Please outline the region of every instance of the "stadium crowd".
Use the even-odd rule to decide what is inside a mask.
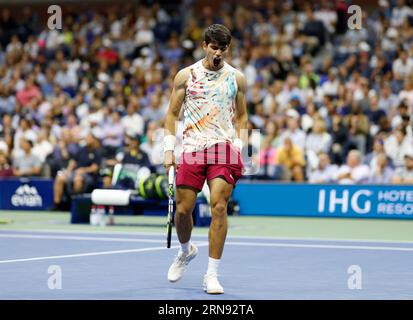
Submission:
[[[103,177],[110,175],[110,168],[117,163],[133,163],[150,167],[154,171],[163,172],[162,128],[174,76],[178,70],[202,58],[202,33],[204,28],[213,23],[222,23],[232,31],[233,38],[228,62],[243,72],[248,80],[247,104],[249,115],[248,129],[259,129],[261,138],[259,145],[252,143],[245,150],[250,157],[246,163],[258,172],[245,178],[321,183],[413,183],[413,16],[412,1],[379,0],[379,5],[368,10],[362,7],[362,26],[360,30],[347,27],[349,1],[290,1],[254,0],[245,5],[221,3],[219,8],[207,6],[197,7],[195,1],[184,0],[178,5],[162,6],[155,2],[150,4],[123,4],[80,12],[63,12],[63,30],[50,30],[29,7],[24,8],[17,19],[9,8],[2,8],[0,15],[0,176],[43,176],[55,178],[55,202],[59,203],[65,185],[70,185],[71,192],[80,192]],[[110,179],[104,180],[104,184],[110,184]]]

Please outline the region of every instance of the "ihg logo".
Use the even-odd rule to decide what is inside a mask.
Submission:
[[[326,190],[323,189],[319,191],[318,206],[318,212],[323,213],[327,210],[330,214],[340,210],[336,207],[341,206],[341,213],[347,213],[350,209],[358,214],[368,214],[371,210],[372,204],[370,200],[367,200],[373,195],[372,191],[362,189],[355,192],[351,195],[349,190],[343,190],[341,195],[337,194],[337,191],[333,189],[328,194]]]

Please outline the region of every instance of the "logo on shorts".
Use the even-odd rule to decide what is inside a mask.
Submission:
[[[234,179],[232,175],[233,174],[230,174],[230,178],[233,179]]]
[[[13,206],[17,207],[21,206],[34,207],[41,207],[42,205],[42,199],[39,195],[37,190],[34,186],[32,187],[26,184],[24,184],[17,189],[11,199],[11,202]]]

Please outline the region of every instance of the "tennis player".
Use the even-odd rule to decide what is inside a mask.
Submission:
[[[178,254],[169,269],[168,276],[169,282],[175,282],[181,279],[189,262],[197,255],[198,248],[190,241],[193,224],[192,213],[195,207],[196,199],[206,180],[210,190],[210,199],[212,219],[209,231],[209,256],[208,267],[203,283],[205,292],[212,294],[223,294],[224,290],[218,280],[218,269],[223,250],[227,232],[227,205],[235,184],[242,174],[243,167],[240,154],[242,147],[241,130],[246,129],[247,123],[246,98],[246,81],[243,74],[225,62],[231,42],[231,33],[224,25],[213,24],[204,31],[203,49],[206,56],[194,64],[179,71],[175,77],[170,103],[165,122],[164,154],[167,173],[171,165],[176,166],[174,153],[176,126],[182,106],[184,111],[183,152],[180,163],[177,168],[176,183],[177,188],[175,222],[178,237],[181,245]]]

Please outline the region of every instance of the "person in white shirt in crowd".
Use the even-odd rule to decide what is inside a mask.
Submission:
[[[37,156],[32,153],[33,143],[32,141],[28,139],[22,138],[21,143],[21,148],[24,152],[19,155],[14,157],[13,160],[13,175],[17,177],[30,176],[39,176],[41,173],[42,164],[40,160]]]
[[[103,154],[104,156],[110,158],[115,156],[119,148],[121,148],[123,143],[124,135],[124,129],[120,122],[121,116],[120,111],[116,110],[110,113],[110,120],[106,122],[103,126],[103,140],[102,138]]]
[[[104,114],[102,110],[102,103],[101,101],[97,99],[93,99],[90,104],[90,105],[89,109],[87,113],[83,115],[80,121],[80,125],[86,129],[87,130],[92,127],[93,124],[102,125],[103,125],[104,121]]]
[[[45,130],[40,130],[37,137],[37,140],[34,145],[32,151],[33,155],[37,156],[41,162],[42,163],[44,163],[47,156],[52,153],[53,149],[53,144],[49,141],[47,133]]]
[[[326,0],[322,0],[321,3],[321,8],[315,12],[314,16],[315,16],[316,20],[318,20],[322,21],[329,34],[332,35],[335,33],[336,29],[337,19],[338,21],[337,11],[335,10],[333,2]]]
[[[121,123],[125,131],[129,136],[144,135],[144,120],[142,116],[138,112],[139,108],[139,99],[135,96],[131,96],[129,99],[129,103],[127,107],[127,114],[121,118]]]
[[[405,0],[397,0],[396,5],[393,9],[392,12],[390,22],[392,27],[399,27],[403,24],[404,20],[410,16],[413,16],[413,9],[407,5]]]
[[[147,153],[151,164],[161,171],[163,170],[163,138],[160,133],[164,131],[160,127],[159,123],[155,121],[148,122],[147,131],[147,137],[145,142],[141,146],[141,150]]]
[[[370,174],[368,181],[368,183],[375,184],[388,184],[392,181],[393,170],[389,164],[389,161],[387,155],[384,152],[380,153],[376,156],[376,165],[371,169]]]
[[[19,123],[19,125],[15,133],[13,140],[13,145],[14,147],[12,152],[13,156],[14,157],[22,154],[23,151],[21,147],[21,140],[24,139],[28,139],[32,141],[36,141],[37,139],[37,133],[33,125],[31,120],[27,118],[20,118]]]
[[[391,112],[394,114],[392,118],[391,123],[392,128],[396,128],[402,125],[404,115],[405,116],[409,116],[409,113],[407,103],[406,105],[405,101],[402,101],[399,105],[396,112]]]
[[[413,184],[413,150],[412,150],[405,154],[404,159],[404,166],[397,169],[396,170],[392,178],[392,183],[395,184]]]
[[[298,86],[298,78],[296,74],[290,73],[285,81],[284,84],[282,91],[277,95],[276,100],[281,108],[288,105],[292,97],[297,97],[301,100],[301,95],[302,93]]]
[[[150,103],[147,107],[142,110],[142,115],[145,121],[159,121],[163,119],[167,110],[168,105],[167,104],[163,104],[162,97],[162,93],[158,92],[151,95],[150,99]]]
[[[359,184],[367,182],[370,175],[370,170],[368,166],[362,163],[362,155],[359,150],[353,149],[348,154],[346,163],[340,166],[334,178],[334,180],[340,184]]]
[[[263,103],[264,110],[267,115],[271,115],[277,113],[277,114],[283,111],[279,102],[277,99],[278,96],[282,90],[282,81],[276,80],[275,80],[273,84],[269,87],[267,93],[264,98]]]
[[[409,77],[405,79],[404,82],[403,90],[400,91],[398,95],[399,100],[401,101],[405,100],[406,103],[408,107],[410,113],[412,113],[413,111],[413,80]]]
[[[394,76],[396,80],[402,80],[411,75],[413,71],[413,60],[412,58],[408,56],[407,52],[402,49],[404,48],[399,48],[398,57],[393,63],[392,68]]]
[[[398,96],[391,92],[390,84],[388,83],[383,83],[380,90],[379,100],[378,105],[379,103],[379,109],[381,109],[388,113],[392,110],[396,108],[397,108],[399,101]]]
[[[294,145],[298,146],[303,152],[305,149],[305,145],[306,137],[305,133],[301,130],[299,126],[300,116],[298,112],[294,109],[290,108],[285,112],[286,118],[287,128],[282,132],[280,139],[282,145],[283,142],[287,137],[291,139]]]
[[[318,156],[318,168],[310,173],[309,176],[309,182],[312,183],[332,183],[336,174],[338,170],[338,166],[334,164],[331,164],[331,162],[330,158],[327,153],[321,152]]]
[[[58,71],[55,77],[54,81],[63,88],[76,88],[76,87],[78,83],[78,77],[76,71],[74,67],[70,66],[68,62],[64,62],[62,65],[62,69]]]
[[[386,154],[392,159],[393,163],[396,168],[402,167],[404,164],[404,156],[413,148],[412,141],[407,135],[406,129],[402,127],[397,127],[389,137],[385,140],[384,147]]]
[[[328,79],[319,87],[318,88],[317,92],[320,97],[327,95],[328,96],[338,96],[339,80],[337,77],[338,72],[337,68],[333,67],[329,69],[328,74]]]
[[[327,131],[326,125],[325,121],[321,119],[318,119],[314,122],[311,133],[307,135],[305,143],[305,148],[307,159],[307,163],[310,167],[312,169],[317,167],[318,158],[317,156],[320,152],[327,153],[329,152],[332,142],[332,137]]]

